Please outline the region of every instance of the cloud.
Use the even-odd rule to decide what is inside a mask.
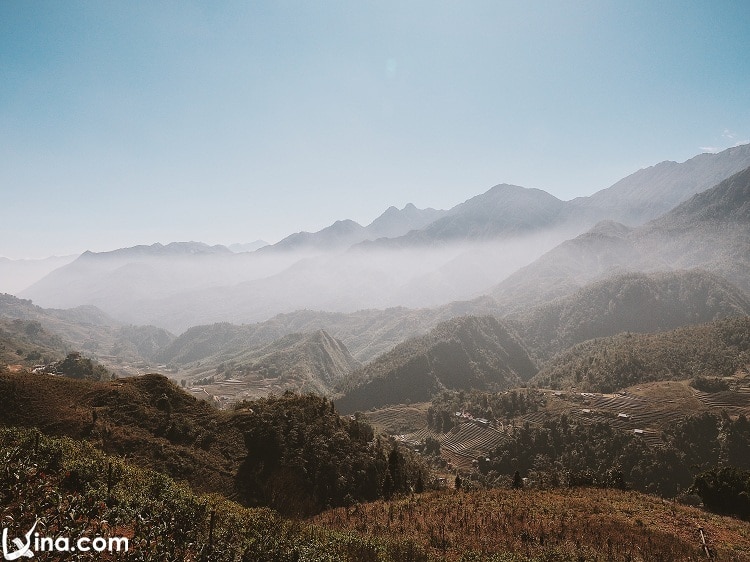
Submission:
[[[727,149],[750,143],[750,139],[738,140],[740,137],[738,133],[727,128],[725,128],[721,135],[721,146],[716,146],[712,145],[706,146],[700,146],[699,150],[704,153],[717,153]]]
[[[750,139],[738,140],[739,134],[735,132],[728,129],[725,129],[722,135],[722,137],[728,141],[734,143],[730,146],[735,147],[750,143]]]

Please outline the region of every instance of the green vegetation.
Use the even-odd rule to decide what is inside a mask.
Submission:
[[[104,381],[112,379],[113,375],[101,365],[95,363],[90,359],[77,352],[71,352],[66,356],[64,360],[60,361],[55,364],[56,371],[66,377],[77,379],[83,379],[99,381]]]
[[[715,512],[750,519],[750,470],[740,470],[734,467],[723,467],[710,470],[698,475],[692,488],[701,498],[706,507]]]
[[[0,511],[10,536],[21,536],[40,518],[40,530],[47,536],[123,536],[129,538],[129,551],[117,559],[150,562],[166,560],[226,560],[262,562],[361,562],[436,562],[440,560],[471,562],[611,561],[698,559],[700,551],[695,529],[703,526],[719,559],[747,561],[750,548],[746,524],[632,492],[580,488],[552,490],[485,490],[474,492],[435,492],[325,511],[308,522],[286,519],[266,508],[245,508],[218,495],[199,495],[160,473],[132,466],[118,457],[108,457],[88,444],[66,438],[50,438],[34,430],[1,428],[0,441]],[[68,559],[83,561],[102,559],[98,554],[77,553]],[[397,466],[399,462],[389,458],[388,465]]]
[[[729,384],[724,378],[697,376],[690,382],[690,386],[698,390],[711,393],[727,391],[731,388]]]
[[[44,535],[76,538],[81,536],[124,537],[129,538],[129,552],[117,554],[117,559],[144,562],[161,562],[165,560],[283,562],[306,560],[313,562],[428,560],[423,550],[407,539],[396,537],[375,540],[352,533],[339,533],[297,521],[284,519],[270,509],[246,509],[218,495],[197,495],[186,487],[157,472],[134,467],[118,458],[106,456],[88,444],[65,438],[49,438],[33,430],[0,428],[0,462],[4,468],[0,473],[0,515],[11,536],[23,536],[39,517],[38,531]],[[102,554],[76,552],[66,559],[81,561],[101,560]]]
[[[324,398],[309,395],[301,396],[289,392],[281,396],[237,404],[238,414],[234,423],[243,433],[248,454],[238,469],[237,478],[240,499],[251,505],[268,505],[285,514],[306,515],[334,506],[349,505],[407,492],[415,486],[418,479],[426,479],[425,470],[408,451],[398,449],[394,444],[375,440],[372,427],[358,419],[340,417],[335,411],[333,403]]]
[[[384,481],[389,470],[387,461],[396,446],[387,440],[374,440],[373,430],[361,420],[340,417],[329,400],[313,395],[300,396],[292,393],[240,404],[235,412],[219,412],[207,403],[196,399],[162,376],[149,375],[104,383],[95,381],[42,375],[34,376],[6,374],[0,377],[0,423],[36,427],[42,432],[88,440],[107,453],[127,456],[139,465],[188,482],[196,491],[220,493],[254,506],[271,506],[286,515],[306,515],[332,506],[347,505],[382,497]],[[392,469],[390,493],[400,494],[412,489],[419,477],[428,480],[424,467],[407,451],[399,451],[398,470]]]
[[[591,340],[575,346],[548,362],[532,380],[536,385],[560,389],[572,387],[587,391],[610,392],[640,383],[663,380],[678,380],[701,376],[728,376],[750,363],[750,316],[721,320],[702,325],[686,327],[668,332],[652,334],[623,333],[613,337]]]
[[[545,399],[543,393],[536,389],[515,389],[510,391],[498,393],[488,393],[474,390],[470,392],[460,391],[445,391],[433,397],[427,416],[428,428],[438,432],[447,432],[458,423],[455,412],[467,412],[475,418],[483,418],[489,420],[503,420],[507,421],[513,418],[537,411],[545,405]]]
[[[663,434],[663,445],[651,445],[641,436],[615,429],[609,423],[599,422],[587,424],[571,422],[566,416],[546,421],[538,428],[525,424],[514,432],[511,439],[497,447],[489,456],[489,460],[482,459],[478,465],[487,484],[502,483],[517,470],[542,487],[573,486],[579,485],[624,488],[670,497],[686,491],[701,472],[723,465],[745,470],[750,469],[750,423],[743,415],[735,419],[705,413],[700,415],[690,416],[670,426]]]

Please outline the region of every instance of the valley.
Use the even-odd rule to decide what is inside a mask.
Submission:
[[[449,469],[458,469],[468,474],[477,469],[477,459],[485,457],[499,445],[508,441],[519,429],[527,424],[533,427],[543,427],[545,422],[565,416],[570,423],[578,425],[607,424],[620,431],[634,434],[651,447],[663,445],[662,433],[673,424],[686,417],[709,413],[715,415],[744,416],[750,419],[750,374],[745,372],[737,376],[723,378],[733,389],[719,392],[704,392],[691,387],[688,381],[670,381],[640,384],[611,394],[570,391],[564,392],[546,389],[537,389],[539,405],[535,411],[512,417],[488,418],[486,412],[456,411],[453,427],[447,431],[439,431],[428,425],[430,403],[394,406],[366,411],[361,415],[376,429],[393,435],[406,446],[422,451],[428,438],[440,444],[440,454],[444,461],[451,463]]]
[[[102,466],[115,466],[145,482],[161,479],[166,500],[191,506],[182,525],[203,537],[203,547],[176,541],[170,548],[193,560],[213,551],[215,536],[204,532],[207,505],[221,516],[222,540],[233,535],[253,556],[270,520],[287,529],[282,549],[331,548],[339,560],[698,560],[702,551],[694,530],[701,526],[710,538],[710,551],[726,560],[748,560],[750,469],[750,172],[750,150],[745,147],[645,169],[588,198],[565,202],[541,191],[503,183],[447,211],[393,206],[367,227],[343,220],[315,233],[294,233],[280,242],[235,253],[226,247],[195,242],[146,245],[84,255],[66,262],[16,295],[0,294],[0,423],[8,449],[25,476],[97,501],[99,517],[120,517],[122,530],[147,542],[133,515],[144,500],[118,488],[119,515],[114,512],[112,475],[103,501]],[[19,494],[2,495],[4,512],[19,515]],[[231,534],[232,520],[242,520],[254,538]],[[41,461],[49,464],[44,477],[30,467]]]

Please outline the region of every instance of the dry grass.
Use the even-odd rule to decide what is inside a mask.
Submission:
[[[445,491],[431,493],[391,502],[380,502],[326,512],[314,518],[313,522],[328,529],[353,531],[375,538],[397,535],[411,537],[434,554],[449,560],[457,560],[469,550],[484,554],[507,552],[540,559],[605,560],[617,561],[634,560],[699,560],[705,558],[700,549],[698,527],[704,528],[717,560],[750,561],[750,523],[711,514],[638,493],[596,489],[559,489],[555,490],[497,490],[466,492]]]

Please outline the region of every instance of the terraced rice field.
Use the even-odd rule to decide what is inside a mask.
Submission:
[[[539,425],[564,413],[572,422],[585,424],[603,422],[621,430],[635,432],[650,445],[659,445],[663,428],[688,415],[708,411],[725,411],[733,416],[743,414],[750,417],[750,387],[743,378],[734,382],[736,390],[716,393],[699,392],[688,385],[688,381],[668,381],[639,385],[614,394],[561,392],[547,391],[546,407],[515,419],[507,426],[500,423],[483,426],[474,421],[464,421],[448,433],[437,433],[427,428],[426,417],[428,403],[405,406],[395,406],[369,412],[365,416],[377,429],[389,432],[407,444],[416,445],[431,437],[441,444],[441,455],[455,467],[464,470],[472,470],[472,461],[487,454],[509,437],[506,431],[523,424]]]
[[[699,391],[694,391],[697,399],[708,408],[721,410],[725,410],[728,414],[733,415],[743,414],[747,416],[750,415],[750,387],[742,387],[735,391],[728,391],[713,393],[707,393]]]
[[[464,422],[445,433],[437,433],[430,430],[426,427],[418,431],[399,436],[404,442],[419,443],[429,437],[436,439],[441,444],[441,455],[456,467],[466,470],[471,469],[474,460],[492,450],[508,438],[504,431],[490,426],[486,427],[480,425],[475,422]]]
[[[686,381],[668,381],[641,385],[616,394],[578,393],[556,396],[551,392],[546,414],[553,413],[557,415],[565,413],[578,423],[606,422],[619,429],[626,430],[642,430],[644,439],[654,444],[660,442],[661,429],[688,415],[706,411],[719,411],[724,410],[731,415],[745,414],[750,416],[750,388],[742,387],[737,390],[718,393],[704,393],[691,388]],[[521,418],[533,424],[544,422],[544,412],[538,412]]]
[[[427,410],[430,403],[421,403],[412,405],[403,405],[388,407],[370,411],[365,413],[365,417],[370,424],[377,430],[392,434],[401,434],[415,431],[421,428],[425,428],[427,424]]]

